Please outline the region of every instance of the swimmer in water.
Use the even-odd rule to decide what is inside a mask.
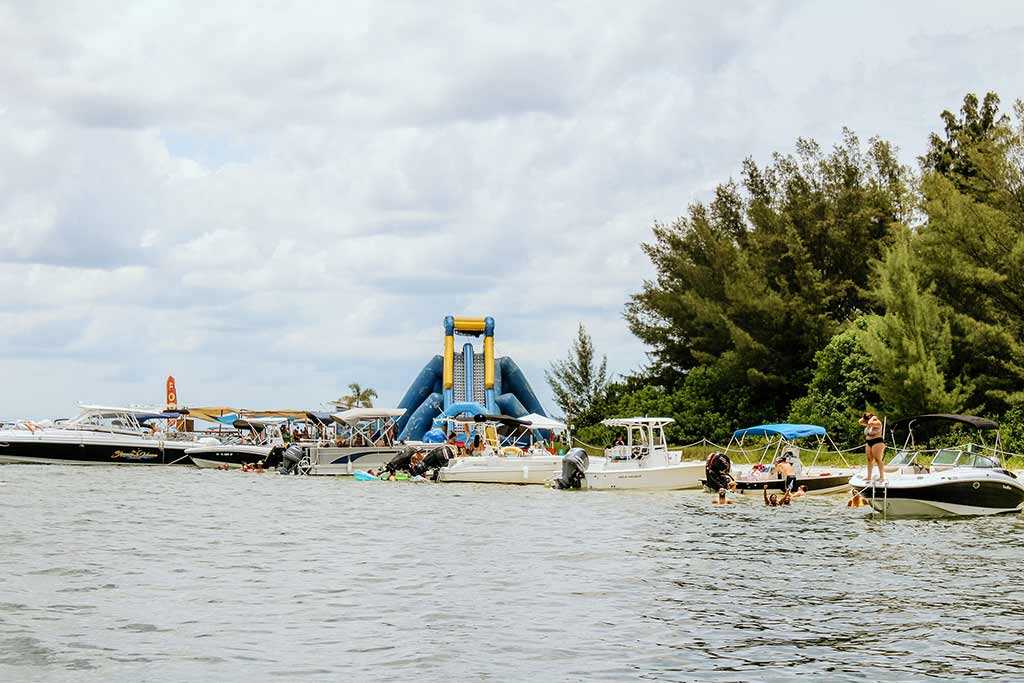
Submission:
[[[717,493],[717,498],[712,500],[712,505],[730,505],[735,503],[727,498],[727,492],[725,488],[720,488]]]
[[[847,505],[848,508],[858,508],[863,507],[869,505],[865,498],[861,495],[859,491],[854,491],[852,496]]]
[[[779,506],[779,501],[777,495],[773,492],[769,497],[767,484],[763,488],[763,493],[764,501],[765,505],[771,507],[775,507]]]

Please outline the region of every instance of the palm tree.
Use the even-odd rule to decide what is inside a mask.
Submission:
[[[359,383],[351,383],[348,385],[349,393],[333,402],[339,408],[343,407],[347,409],[357,407],[364,407],[368,408],[373,407],[373,400],[379,396],[373,388],[363,388]]]

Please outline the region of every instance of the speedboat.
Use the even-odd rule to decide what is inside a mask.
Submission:
[[[928,414],[900,420],[890,427],[890,435],[895,445],[904,433],[903,445],[886,467],[886,478],[869,480],[864,476],[853,477],[851,483],[876,511],[888,517],[922,517],[977,516],[1020,512],[1024,506],[1024,484],[1005,467],[999,441],[998,426],[994,421],[974,416],[943,414]],[[929,464],[924,464],[928,451],[915,450],[917,439],[925,440],[948,428],[958,425],[963,428],[973,428],[982,444],[971,442],[961,446],[942,448],[936,451]],[[995,432],[994,446],[985,445],[985,432]]]
[[[275,452],[282,451],[284,444],[280,426],[286,418],[241,418],[234,421],[232,425],[239,433],[232,438],[214,438],[206,437],[199,439],[199,445],[184,451],[197,467],[209,469],[238,469],[246,465],[259,464],[268,467],[275,466],[272,456]]]
[[[605,450],[604,458],[589,458],[578,448],[568,454],[562,474],[554,485],[559,488],[662,490],[695,489],[701,487],[701,476],[704,472],[704,461],[683,461],[681,452],[668,450],[664,429],[674,419],[661,417],[634,417],[601,421],[604,426],[626,429],[626,437],[623,442]]]
[[[437,470],[437,481],[447,482],[544,485],[551,482],[560,470],[563,457],[546,448],[544,440],[538,438],[538,431],[567,435],[566,424],[534,413],[521,419],[502,415],[480,415],[469,417],[450,417],[444,419],[450,443],[458,451],[472,450],[468,453],[452,458],[447,465]]]
[[[192,464],[184,451],[195,445],[195,434],[177,428],[186,424],[180,412],[151,409],[83,405],[79,415],[71,419],[39,423],[22,421],[0,431],[0,463],[61,464],[89,465],[106,464],[132,465],[175,464]]]
[[[802,487],[809,496],[841,492],[849,487],[852,471],[817,467],[816,462],[829,444],[835,453],[840,453],[824,428],[816,425],[780,423],[761,425],[735,430],[724,452],[712,453],[707,459],[702,484],[711,489],[728,488],[731,482],[737,492],[784,491],[787,480],[780,474],[782,462],[788,463],[796,478],[790,485],[794,491]],[[733,468],[728,452],[746,453],[750,449],[744,449],[745,438],[766,438],[763,446],[756,449],[760,454],[759,460],[748,469],[736,472]],[[809,466],[805,466],[801,458],[801,449],[797,442],[802,439],[810,439],[813,446],[813,456]]]
[[[395,442],[396,421],[406,413],[404,409],[370,408],[359,407],[328,415],[326,420],[315,414],[309,414],[313,436],[299,440],[305,454],[297,470],[308,474],[325,476],[351,475],[355,472],[382,468],[402,452],[402,445]]]

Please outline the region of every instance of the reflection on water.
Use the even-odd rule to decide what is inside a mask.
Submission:
[[[5,466],[0,478],[0,680],[104,678],[161,680],[238,679],[410,680],[521,679],[784,680],[817,673],[832,679],[1015,678],[1024,674],[1020,577],[1024,520],[1014,517],[945,521],[879,521],[843,507],[841,498],[803,500],[789,509],[765,509],[754,496],[719,510],[701,493],[558,492],[536,487],[367,483],[171,468],[84,468]]]

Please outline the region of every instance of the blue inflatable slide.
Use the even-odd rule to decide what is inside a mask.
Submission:
[[[397,407],[406,411],[397,424],[400,440],[421,440],[426,432],[431,429],[433,420],[455,404],[474,404],[480,406],[480,413],[505,415],[520,417],[533,413],[547,416],[523,372],[510,357],[494,357],[494,321],[492,317],[474,318],[447,316],[444,320],[444,354],[433,357],[414,380]],[[455,348],[455,335],[483,337],[482,351],[478,351],[471,342],[466,342],[457,354]]]

